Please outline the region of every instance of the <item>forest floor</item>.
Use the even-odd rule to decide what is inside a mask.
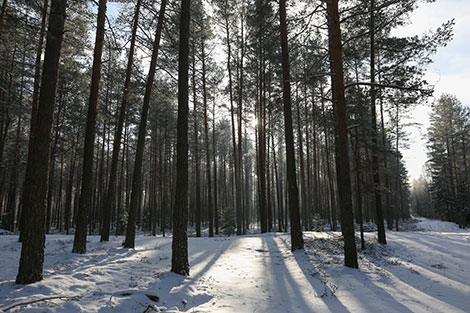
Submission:
[[[171,249],[171,238],[140,236],[136,237],[136,249],[121,248],[122,237],[111,237],[110,242],[101,243],[98,236],[89,236],[87,255],[71,254],[73,236],[61,235],[47,235],[43,281],[25,286],[14,284],[21,248],[16,235],[0,235],[0,311],[13,305],[56,296],[75,297],[41,301],[12,308],[8,312],[197,312],[446,312],[470,312],[470,231],[459,229],[456,224],[418,218],[403,232],[387,231],[388,245],[376,244],[374,232],[366,233],[366,250],[359,252],[359,270],[343,267],[342,242],[339,232],[304,232],[305,251],[290,252],[290,235],[278,233],[235,237],[189,238],[191,276],[185,277],[170,273]]]

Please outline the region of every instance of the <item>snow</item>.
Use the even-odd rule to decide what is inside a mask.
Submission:
[[[305,251],[290,252],[290,235],[277,233],[235,237],[189,238],[190,276],[185,277],[169,272],[171,257],[171,238],[136,236],[136,249],[121,248],[123,237],[111,237],[110,242],[101,243],[98,236],[89,236],[88,254],[71,254],[73,236],[48,234],[46,242],[44,280],[27,286],[14,284],[21,246],[16,235],[0,235],[0,311],[15,304],[53,296],[80,297],[79,299],[56,299],[11,308],[10,312],[205,312],[470,312],[470,231],[460,229],[455,224],[419,218],[415,222],[415,228],[426,231],[387,232],[388,246],[376,244],[375,233],[366,233],[366,250],[359,253],[360,270],[343,267],[342,244],[339,232],[304,232]]]

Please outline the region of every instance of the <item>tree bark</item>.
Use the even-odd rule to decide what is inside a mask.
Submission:
[[[383,215],[382,200],[381,192],[382,192],[379,169],[378,151],[376,107],[376,91],[374,86],[372,84],[370,91],[371,98],[372,138],[372,156],[375,197],[376,217],[376,222],[378,229],[378,242],[386,245],[386,239]],[[370,75],[371,83],[375,84],[375,16],[374,12],[375,4],[375,0],[371,0],[370,17]]]
[[[357,127],[355,130],[355,141],[353,144],[353,139],[351,136],[351,145],[353,148],[355,168],[355,172],[356,194],[356,202],[357,210],[358,214],[357,219],[359,221],[360,227],[361,250],[365,250],[365,246],[364,233],[363,225],[362,202],[361,184],[360,175],[360,166],[361,168],[360,154],[359,141]]]
[[[139,127],[138,139],[134,167],[132,185],[131,198],[128,221],[124,246],[126,248],[134,248],[135,244],[135,233],[137,213],[139,205],[139,198],[142,192],[142,165],[147,123],[153,84],[155,75],[158,56],[166,6],[167,0],[162,0],[161,3],[157,26],[153,45],[153,49],[149,71],[147,79],[141,115]]]
[[[130,83],[135,47],[136,35],[141,4],[141,0],[138,0],[136,5],[133,22],[130,46],[126,70],[126,75],[123,90],[123,95],[120,108],[118,120],[114,136],[113,148],[110,172],[109,177],[108,188],[105,199],[106,199],[103,206],[103,223],[101,241],[109,241],[109,236],[111,216],[112,212],[114,211],[116,191],[117,169],[122,133],[127,107],[128,100],[130,92]]]
[[[42,280],[42,268],[44,260],[45,228],[45,218],[49,156],[49,149],[54,109],[54,104],[57,85],[58,70],[62,40],[64,31],[66,0],[52,0],[42,78],[37,120],[36,134],[31,145],[32,150],[28,157],[23,195],[23,210],[25,210],[25,218],[24,233],[18,274],[16,278],[16,284],[27,284]]]
[[[351,192],[351,185],[349,155],[348,149],[347,118],[346,105],[344,91],[344,83],[342,55],[341,33],[338,6],[338,0],[332,0],[327,2],[327,16],[328,20],[330,51],[331,72],[335,74],[331,76],[332,84],[333,102],[335,106],[337,135],[336,142],[336,171],[338,184],[341,215],[342,232],[344,240],[344,245],[345,265],[354,268],[358,268],[357,255],[355,243],[353,218]]]
[[[176,187],[173,215],[172,267],[170,271],[183,275],[189,275],[188,249],[187,240],[187,225],[188,185],[188,179],[187,175],[188,167],[188,92],[189,44],[190,8],[191,0],[181,0],[180,30],[179,50],[178,71],[178,111],[177,126],[176,169]]]
[[[73,139],[71,150],[71,157],[69,167],[69,176],[68,180],[66,193],[65,212],[64,221],[65,219],[65,229],[68,236],[69,233],[70,223],[70,219],[72,207],[72,196],[73,182],[75,170],[75,142]]]
[[[204,29],[202,29],[201,55],[202,61],[202,82],[203,94],[204,116],[205,143],[206,153],[206,174],[207,196],[207,205],[209,224],[209,237],[213,237],[214,233],[213,222],[213,212],[212,199],[211,172],[210,143],[209,132],[208,115],[207,92],[206,81],[205,46]],[[205,21],[200,21],[203,23]]]
[[[243,190],[242,186],[243,174],[243,157],[242,136],[243,98],[244,76],[244,55],[245,51],[244,40],[244,2],[240,5],[242,5],[240,21],[240,36],[241,40],[240,45],[239,75],[239,87],[238,112],[237,116],[238,120],[238,155],[239,175],[240,197],[243,201]],[[237,235],[238,233],[238,225],[243,229],[241,231],[244,235],[247,227],[244,226],[244,224],[249,224],[244,221],[248,219],[247,212],[247,206],[241,200],[240,215],[241,213],[240,222],[237,219]],[[248,184],[246,184],[245,188],[248,188]],[[245,191],[245,198],[247,194]]]
[[[289,206],[289,213],[291,225],[291,250],[293,251],[304,248],[300,221],[299,206],[299,194],[297,184],[295,162],[295,155],[292,120],[291,88],[290,83],[291,78],[290,74],[289,63],[288,42],[286,16],[286,0],[280,0],[280,29],[282,60],[283,86],[284,119],[285,125],[286,162],[287,164],[287,175]]]
[[[217,165],[216,144],[216,135],[215,114],[216,114],[215,109],[215,98],[213,101],[213,118],[212,122],[213,130],[213,161],[214,193],[214,222],[215,234],[218,235],[219,233],[219,217],[218,198],[217,177]]]
[[[7,0],[3,0],[0,15],[0,40],[2,36],[2,35],[4,19],[6,14],[6,10],[8,5]]]
[[[396,148],[395,146],[396,152],[395,150],[396,156],[396,174],[395,181],[394,202],[394,207],[395,205],[394,211],[395,223],[396,231],[399,231],[399,218],[398,197],[398,193],[400,174],[400,164],[399,159],[400,161],[399,148],[399,104],[397,101],[396,106],[396,117],[395,115],[396,122]]]
[[[98,8],[97,26],[93,62],[90,94],[88,108],[87,120],[85,134],[84,153],[82,175],[81,191],[77,215],[77,222],[72,253],[86,253],[87,220],[89,212],[92,207],[93,185],[93,163],[96,120],[100,86],[101,70],[101,63],[103,48],[105,30],[106,0],[100,0]]]
[[[49,0],[44,0],[42,12],[41,26],[36,54],[35,67],[33,88],[32,103],[31,119],[30,126],[30,138],[34,137],[34,132],[36,121],[38,101],[39,90],[39,86],[41,75],[41,59],[43,48],[44,40],[46,25],[48,4]],[[31,144],[32,140],[30,139],[29,143]]]
[[[193,103],[194,125],[194,147],[195,169],[195,193],[196,191],[195,200],[195,211],[196,237],[201,237],[201,203],[200,180],[200,170],[199,149],[198,126],[198,118],[196,90],[196,72],[195,61],[196,57],[194,51],[193,60],[192,86],[193,92]]]
[[[259,82],[258,90],[259,94],[258,115],[258,123],[257,127],[258,133],[258,182],[259,204],[259,213],[261,233],[266,233],[268,230],[267,215],[266,190],[266,178],[265,171],[266,167],[265,154],[265,140],[264,113],[265,109],[263,93],[264,60],[264,55],[262,50],[261,43],[259,43],[259,65],[258,84]]]
[[[302,130],[301,132],[302,127],[300,111],[300,101],[298,101],[298,93],[296,90],[296,95],[297,103],[296,107],[297,119],[298,144],[299,157],[300,169],[300,184],[301,188],[300,192],[301,196],[301,211],[303,222],[304,230],[307,231],[308,229],[307,215],[306,190],[305,167],[304,160],[303,141]]]

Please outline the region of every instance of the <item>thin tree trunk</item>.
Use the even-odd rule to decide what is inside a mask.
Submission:
[[[141,4],[141,0],[137,0],[134,16],[130,46],[126,70],[126,75],[123,90],[123,95],[120,108],[118,120],[114,136],[113,149],[110,172],[109,177],[108,188],[103,208],[103,224],[101,237],[100,241],[109,241],[109,234],[111,215],[114,210],[117,174],[117,169],[122,133],[130,91],[130,83],[135,47],[136,35]]]
[[[3,0],[3,1],[0,14],[0,40],[1,40],[3,28],[4,20],[6,13],[7,5],[7,0]]]
[[[358,214],[357,219],[359,221],[360,227],[361,250],[365,250],[364,230],[363,227],[362,204],[361,184],[360,175],[360,170],[361,166],[360,155],[359,141],[357,128],[356,126],[355,133],[355,143],[351,135],[351,145],[353,148],[355,167],[355,172],[356,194],[356,200],[357,210]]]
[[[213,237],[214,233],[213,222],[213,215],[212,196],[211,179],[210,146],[209,132],[208,115],[207,93],[206,80],[206,70],[205,57],[206,59],[205,50],[204,28],[202,30],[202,40],[201,44],[202,62],[202,82],[203,94],[204,116],[205,137],[206,159],[206,174],[207,196],[207,205],[209,224],[209,237]],[[204,21],[201,22],[204,23]]]
[[[192,80],[193,98],[194,130],[194,146],[195,168],[195,187],[196,191],[195,215],[196,233],[196,237],[201,237],[201,202],[200,179],[200,170],[199,149],[198,126],[198,119],[196,89],[196,79],[195,54],[193,54],[193,67]]]
[[[300,177],[301,195],[300,200],[301,198],[301,212],[305,231],[308,230],[306,201],[306,190],[305,169],[304,160],[303,141],[301,128],[300,107],[300,101],[298,101],[298,88],[296,88],[296,95],[297,103],[296,107],[297,119],[298,146],[299,155],[300,171]]]
[[[261,233],[266,233],[268,230],[267,220],[267,216],[266,189],[266,178],[265,171],[266,167],[265,152],[265,142],[264,129],[265,131],[264,122],[265,124],[263,111],[264,112],[265,110],[263,94],[263,87],[264,65],[264,55],[261,46],[260,42],[259,55],[260,58],[259,63],[259,70],[258,79],[259,87],[258,122],[258,168],[259,208],[260,214],[259,214],[261,230]]]
[[[75,142],[73,139],[71,150],[71,157],[70,162],[69,177],[67,185],[66,195],[65,212],[65,228],[67,235],[69,234],[70,222],[71,211],[72,205],[72,195],[73,183],[75,168]]]
[[[393,227],[393,219],[391,210],[390,199],[390,176],[388,171],[387,148],[384,119],[383,100],[382,94],[380,91],[379,100],[380,107],[381,127],[383,151],[382,152],[384,169],[385,189],[385,209],[387,221],[387,228],[392,231]],[[381,72],[380,63],[380,58],[378,66],[379,73]],[[379,83],[381,83],[380,74],[379,76]]]
[[[117,195],[117,215],[117,219],[116,234],[120,235],[123,231],[122,227],[121,222],[123,211],[124,189],[124,183],[125,165],[126,153],[128,149],[127,145],[128,143],[128,137],[127,126],[126,124],[125,129],[123,145],[123,149],[121,159],[121,165],[119,183],[119,191]]]
[[[142,165],[148,115],[153,84],[155,75],[158,56],[166,6],[167,0],[162,0],[161,3],[157,26],[154,40],[153,49],[149,71],[147,79],[141,115],[139,127],[138,139],[133,174],[131,198],[128,221],[124,246],[126,248],[134,248],[135,244],[135,234],[136,220],[139,203],[139,198],[142,192]]]
[[[375,192],[376,222],[378,229],[378,242],[386,245],[386,237],[384,224],[382,204],[381,187],[378,156],[378,150],[376,110],[376,91],[374,86],[371,86],[370,92],[371,98],[372,138],[372,157],[374,177]],[[375,0],[371,0],[370,17],[370,80],[373,85],[375,82],[375,16],[374,12],[375,6]]]
[[[268,233],[272,231],[272,207],[271,196],[271,192],[270,175],[271,177],[270,168],[270,141],[269,134],[267,138],[266,151],[266,176],[267,186],[266,190],[267,206],[268,229]],[[267,125],[270,130],[272,128],[271,119],[271,112],[269,112],[269,116]]]
[[[17,125],[15,140],[14,159],[14,164],[11,170],[9,191],[8,194],[6,208],[7,217],[5,218],[7,222],[7,229],[13,232],[14,230],[17,202],[17,193],[18,177],[20,157],[20,148],[19,144],[22,124],[21,125],[22,119],[22,107],[21,102],[23,99],[24,84],[25,76],[24,78],[25,61],[26,55],[24,51],[22,60],[22,64],[20,90],[19,101],[20,99],[19,107]]]
[[[399,159],[400,161],[399,148],[399,105],[397,101],[396,106],[396,117],[395,115],[396,123],[396,152],[395,150],[396,156],[396,172],[395,187],[394,196],[395,208],[394,212],[395,218],[395,223],[396,231],[399,231],[399,218],[398,197],[398,192],[400,173],[400,164]]]
[[[62,124],[60,120],[63,106],[64,102],[64,97],[59,91],[59,104],[57,112],[55,130],[54,138],[50,154],[49,179],[48,184],[49,188],[48,189],[47,203],[46,214],[46,234],[49,234],[50,230],[51,221],[52,215],[52,203],[54,187],[55,170],[56,160],[56,153],[58,142],[60,135],[60,131],[62,127]]]
[[[213,132],[213,157],[214,187],[214,222],[215,232],[217,236],[219,233],[219,213],[218,202],[217,175],[217,167],[216,146],[216,131],[215,118],[216,114],[215,109],[215,99],[213,99],[213,118],[212,122]]]
[[[240,166],[237,151],[235,129],[234,109],[233,90],[233,84],[231,64],[231,50],[230,35],[229,22],[228,18],[229,16],[228,11],[225,15],[225,28],[226,34],[227,56],[227,66],[229,82],[229,89],[230,111],[231,119],[232,141],[233,158],[234,162],[235,180],[235,201],[236,213],[237,231],[237,235],[242,235],[242,229],[241,194],[241,189],[239,168]],[[227,4],[227,1],[224,2]]]
[[[283,193],[282,184],[282,179],[279,179],[278,166],[278,162],[276,159],[276,155],[274,145],[273,143],[273,158],[275,175],[276,185],[277,202],[279,203],[277,204],[278,210],[278,231],[281,232],[283,231],[283,202],[282,191]],[[274,144],[274,135],[272,132],[272,138]]]
[[[310,143],[309,119],[307,104],[307,93],[305,89],[304,94],[304,110],[306,121],[306,127],[305,131],[306,135],[306,148],[307,162],[306,166],[307,176],[307,199],[306,203],[307,207],[307,231],[312,229],[311,225],[312,219],[312,183],[311,185],[312,177]],[[315,128],[315,104],[316,103],[312,102],[313,119],[313,128]],[[306,85],[304,88],[306,89]]]
[[[243,104],[243,99],[244,77],[244,55],[245,51],[244,42],[244,2],[242,2],[241,14],[240,19],[240,48],[239,73],[239,87],[238,112],[237,116],[238,120],[238,156],[239,174],[239,178],[241,199],[243,195],[242,189],[243,171],[242,167],[243,165],[243,158],[242,137],[242,130],[243,110],[242,112]],[[240,209],[241,211],[241,223],[242,233],[245,234],[245,230],[249,227],[244,227],[243,224],[249,224],[244,221],[249,219],[246,213],[246,206],[242,200]],[[248,188],[248,184],[246,184],[245,188]],[[237,235],[238,233],[238,223],[237,225]],[[245,197],[247,194],[245,191]]]
[[[100,86],[101,70],[101,63],[103,48],[105,30],[106,0],[100,0],[98,9],[97,26],[93,61],[91,85],[85,136],[83,165],[81,191],[77,215],[77,222],[73,248],[71,252],[84,254],[86,251],[87,222],[89,212],[92,207],[93,185],[93,162],[96,120]]]
[[[3,163],[3,157],[5,145],[8,135],[10,128],[9,126],[11,121],[9,114],[9,109],[11,106],[11,102],[13,98],[13,79],[14,75],[15,57],[17,52],[17,48],[16,37],[15,39],[14,50],[13,50],[10,64],[9,73],[8,85],[6,94],[7,96],[7,101],[0,102],[0,165],[4,164]],[[5,172],[3,172],[3,176],[1,184],[0,193],[0,203],[3,202],[3,192]]]
[[[31,119],[30,126],[30,137],[29,146],[32,142],[31,138],[34,137],[34,132],[36,123],[36,119],[38,107],[39,91],[39,87],[41,75],[41,58],[43,50],[44,38],[46,29],[46,25],[48,4],[49,0],[44,0],[42,12],[41,26],[36,54],[35,67],[33,88],[32,103]]]

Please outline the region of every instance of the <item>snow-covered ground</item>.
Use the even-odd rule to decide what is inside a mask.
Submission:
[[[459,229],[455,224],[419,219],[414,227],[424,231],[387,232],[388,246],[375,244],[375,233],[366,233],[367,249],[359,254],[360,270],[343,267],[342,244],[339,232],[308,232],[304,234],[306,250],[293,253],[289,250],[290,239],[288,234],[249,235],[241,237],[189,238],[191,276],[185,277],[170,273],[171,238],[140,236],[136,238],[136,249],[121,249],[122,237],[112,237],[109,243],[100,243],[97,236],[89,236],[88,253],[84,255],[71,254],[73,236],[53,235],[47,237],[43,281],[26,286],[15,285],[20,248],[16,235],[0,235],[0,311],[15,304],[54,296],[77,297],[73,299],[55,299],[12,308],[8,312],[167,312],[406,312],[470,312],[470,231]]]

